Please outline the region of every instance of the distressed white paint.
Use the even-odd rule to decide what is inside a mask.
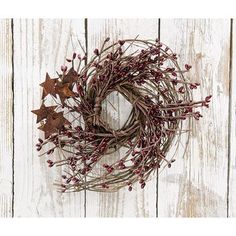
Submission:
[[[232,56],[232,76],[231,97],[229,96],[230,54],[230,20],[209,20],[161,19],[161,40],[168,45],[181,56],[180,62],[194,65],[190,74],[191,80],[201,82],[201,91],[193,93],[197,99],[206,95],[212,94],[213,98],[209,109],[202,109],[204,118],[194,124],[189,146],[186,155],[182,156],[183,148],[181,148],[171,169],[164,170],[159,177],[158,198],[156,188],[157,183],[156,176],[147,185],[144,191],[138,187],[131,193],[124,189],[116,193],[102,193],[86,192],[86,200],[83,193],[63,194],[57,192],[52,184],[55,179],[60,179],[61,169],[48,169],[45,157],[39,158],[35,148],[38,136],[42,135],[36,128],[36,118],[30,111],[40,106],[40,90],[38,84],[44,81],[44,77],[46,72],[53,76],[64,62],[65,58],[78,49],[77,37],[85,45],[85,30],[84,19],[74,20],[23,20],[15,19],[14,24],[14,64],[11,62],[12,52],[11,20],[0,20],[0,141],[0,216],[10,217],[12,213],[12,192],[13,122],[12,111],[13,107],[12,80],[12,65],[14,65],[14,109],[15,116],[14,123],[14,167],[15,176],[14,191],[14,216],[84,216],[86,211],[86,216],[109,217],[156,217],[156,201],[158,200],[158,216],[184,216],[188,217],[217,216],[224,217],[227,213],[227,188],[228,190],[229,216],[236,216],[235,192],[236,186],[235,116],[236,112],[236,86],[235,79],[236,55],[234,50]],[[88,51],[90,56],[95,47],[99,47],[104,39],[108,36],[113,40],[137,37],[155,39],[158,35],[158,19],[88,19]],[[107,102],[105,112],[108,120],[115,126],[119,126],[119,119],[124,120],[127,115],[124,109],[126,103],[115,94],[108,98],[116,104],[117,112],[113,111]],[[228,147],[230,143],[230,163],[228,171]],[[108,159],[118,158],[123,153],[119,152]],[[236,34],[236,27],[234,22],[232,34]],[[230,123],[230,142],[228,138],[228,127]],[[236,44],[236,35],[233,40],[233,50]],[[229,170],[229,184],[227,187],[227,174]],[[229,107],[231,111],[229,123]],[[231,98],[231,107],[228,106]]]
[[[78,46],[77,41],[77,37],[84,45],[84,20],[14,20],[14,58],[15,76],[14,80],[15,90],[14,89],[15,97],[15,131],[14,135],[15,139],[15,210],[15,216],[84,216],[84,202],[83,193],[64,194],[57,192],[53,182],[57,179],[61,179],[61,174],[60,169],[53,168],[49,169],[46,163],[47,157],[38,157],[35,147],[38,137],[43,133],[37,130],[36,117],[30,111],[40,106],[40,95],[42,91],[39,88],[39,84],[45,80],[45,73],[48,72],[51,76],[55,76],[55,73],[65,61],[66,55],[71,56],[73,51],[71,40]]]
[[[12,214],[12,165],[13,141],[12,130],[13,126],[12,117],[12,105],[13,101],[12,88],[12,42],[11,23],[11,19],[0,19],[0,110],[0,173],[0,217],[10,217]]]
[[[183,67],[185,62],[192,65],[193,68],[189,74],[191,81],[201,82],[200,91],[194,92],[194,97],[204,99],[206,95],[213,95],[212,101],[209,109],[201,109],[204,117],[198,122],[194,120],[191,126],[192,131],[190,138],[189,146],[185,156],[177,155],[177,160],[171,169],[166,169],[160,177],[159,188],[159,216],[210,217],[225,217],[227,213],[227,176],[228,154],[228,121],[229,87],[230,35],[230,20],[188,20],[180,19],[174,20],[171,19],[167,20],[161,20],[161,39],[180,56]]]
[[[147,184],[144,191],[140,189],[139,183],[132,192],[129,192],[127,188],[123,189],[116,193],[101,193],[87,192],[86,202],[87,210],[87,216],[112,217],[156,217],[156,176],[154,176],[152,180]],[[158,38],[158,19],[126,19],[122,20],[110,19],[105,20],[101,19],[97,20],[88,19],[88,41],[89,55],[93,54],[93,49],[97,47],[99,48],[106,37],[110,37],[111,42],[124,38],[135,38],[138,34],[140,38]],[[128,116],[124,99],[120,100],[118,96],[114,95],[111,99],[115,102],[118,112],[117,116],[115,112],[107,106],[107,112],[109,119],[117,125],[119,124],[119,119],[125,120]],[[113,160],[121,157],[122,151],[121,151],[108,158]]]

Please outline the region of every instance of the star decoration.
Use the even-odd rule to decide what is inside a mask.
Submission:
[[[59,130],[60,129],[65,125],[70,125],[71,123],[63,116],[63,112],[58,112],[60,113],[53,113],[49,118],[55,121],[54,124],[55,122],[55,128],[56,126]],[[60,123],[57,123],[58,122]]]
[[[73,91],[71,91],[70,87],[69,89],[70,85],[71,84],[67,83],[63,84],[62,82],[57,82],[57,84],[55,88],[56,93],[58,94],[63,105],[64,103],[64,101],[69,97],[74,97],[75,95]]]
[[[78,80],[78,76],[76,71],[75,71],[72,67],[64,77],[62,81],[64,85],[64,83],[69,83],[70,85],[77,81]]]
[[[53,134],[57,133],[62,129],[64,125],[70,125],[71,123],[63,116],[63,112],[60,112],[58,113],[55,112],[51,114],[47,117],[46,123],[39,127],[40,130],[44,131],[46,139],[52,135]]]
[[[42,99],[43,99],[49,94],[54,95],[52,96],[56,97],[55,88],[55,86],[57,79],[51,79],[48,73],[46,73],[46,77],[45,82],[44,82],[39,85],[43,87],[43,92]]]
[[[52,135],[53,134],[58,132],[57,128],[52,126],[50,123],[51,122],[46,122],[46,123],[39,127],[37,128],[39,129],[43,131],[44,131],[45,139],[46,139]]]
[[[48,117],[47,116],[54,112],[54,111],[57,106],[50,106],[46,107],[43,103],[40,108],[40,109],[30,111],[33,113],[37,115],[37,123],[38,123],[44,119]]]

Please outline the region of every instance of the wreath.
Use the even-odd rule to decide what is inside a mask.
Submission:
[[[203,106],[208,108],[211,96],[199,101],[192,101],[192,90],[198,88],[200,84],[186,79],[185,75],[192,67],[186,63],[182,70],[177,61],[177,55],[168,47],[158,40],[125,39],[111,44],[108,37],[102,45],[101,49],[95,49],[92,57],[88,60],[86,53],[82,56],[74,53],[71,59],[66,59],[71,67],[63,66],[55,79],[46,74],[46,81],[39,85],[43,88],[41,109],[31,111],[37,115],[37,123],[40,123],[39,129],[44,132],[44,138],[40,138],[36,146],[38,151],[44,150],[40,155],[50,155],[57,150],[59,154],[57,159],[47,160],[49,167],[56,166],[64,166],[65,170],[62,176],[62,180],[57,184],[61,191],[79,191],[83,190],[100,191],[116,191],[126,186],[130,192],[137,181],[143,189],[151,174],[161,167],[170,166],[174,161],[173,157],[168,160],[167,154],[177,137],[183,133],[183,121],[190,118],[198,119],[203,116],[195,109]],[[132,109],[126,121],[122,127],[116,130],[102,117],[103,105],[108,95],[115,92],[122,96],[132,105]],[[109,163],[103,161],[105,157],[121,149],[125,150],[119,160]],[[46,106],[49,96],[53,104]]]

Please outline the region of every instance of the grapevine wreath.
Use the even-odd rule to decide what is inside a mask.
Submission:
[[[66,167],[59,185],[61,191],[79,191],[83,190],[100,191],[116,191],[127,186],[130,192],[137,181],[143,189],[152,172],[163,166],[170,167],[174,159],[167,160],[166,156],[176,136],[181,135],[183,121],[192,117],[198,120],[202,116],[196,108],[209,106],[211,96],[207,96],[204,100],[192,101],[192,90],[198,88],[200,84],[191,82],[185,78],[185,74],[192,67],[186,63],[184,70],[179,67],[177,60],[177,55],[158,40],[149,40],[131,39],[123,40],[110,44],[108,37],[100,49],[95,49],[92,57],[89,61],[84,50],[84,57],[74,53],[71,59],[67,59],[70,67],[62,66],[57,78],[52,78],[46,73],[46,80],[40,85],[43,89],[41,109],[31,111],[37,115],[37,121],[40,125],[39,129],[44,132],[44,139],[39,138],[36,150],[40,151],[43,147],[44,151],[41,155],[50,155],[58,150],[57,160],[47,160],[49,167],[56,165]],[[106,97],[115,91],[122,95],[132,106],[132,110],[124,125],[120,129],[114,130],[102,117],[102,104]],[[127,152],[112,164],[102,163],[102,158],[115,152],[123,147]],[[54,104],[46,107],[45,102],[50,96]]]

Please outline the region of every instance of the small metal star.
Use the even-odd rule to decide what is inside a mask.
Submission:
[[[57,79],[51,79],[49,75],[47,74],[49,73],[46,73],[46,77],[45,82],[44,82],[39,85],[43,87],[43,92],[42,99],[43,99],[49,94],[54,95],[52,96],[56,97],[55,86]]]
[[[47,116],[54,112],[54,111],[57,106],[50,106],[46,107],[43,103],[40,108],[40,109],[30,111],[33,113],[37,115],[37,123],[38,123],[44,119],[48,117]]]
[[[75,71],[72,67],[64,77],[63,77],[62,81],[63,85],[65,83],[69,83],[70,85],[77,81],[78,79],[78,75],[76,71]]]
[[[74,97],[75,95],[73,91],[69,88],[70,86],[70,84],[68,83],[63,84],[62,82],[57,82],[57,84],[55,88],[56,92],[59,96],[62,103],[63,105],[64,103],[64,101],[69,97]]]
[[[45,138],[47,138],[51,136],[53,134],[60,132],[64,125],[70,125],[71,123],[63,116],[63,112],[60,112],[58,113],[55,112],[51,114],[47,117],[46,123],[39,127],[40,130],[44,131],[45,135]]]

